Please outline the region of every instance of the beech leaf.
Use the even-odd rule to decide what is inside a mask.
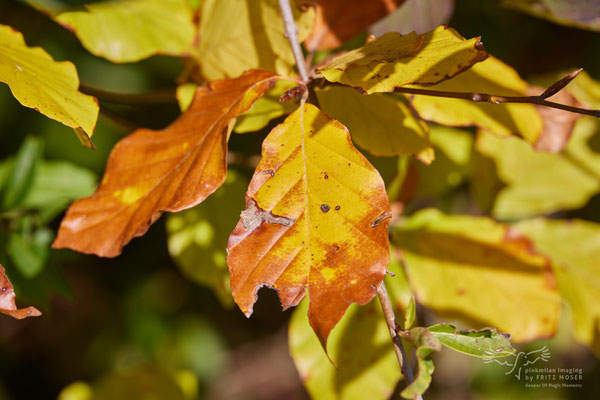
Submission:
[[[330,331],[341,318],[349,305],[353,303],[365,304],[375,296],[377,286],[383,278],[389,258],[387,228],[390,211],[383,181],[376,169],[352,146],[348,132],[345,127],[310,104],[305,104],[274,129],[263,142],[262,159],[256,169],[246,195],[246,209],[230,237],[228,247],[228,262],[234,299],[243,312],[248,316],[252,313],[258,289],[265,285],[277,290],[284,308],[297,305],[308,292],[310,299],[309,320],[324,348]]]
[[[558,24],[566,25],[594,31],[600,31],[600,11],[598,4],[595,0],[587,1],[559,0],[501,0],[501,4],[507,7],[519,10],[538,17],[547,19]]]
[[[354,305],[350,306],[344,316],[332,331],[328,341],[331,358],[335,365],[327,358],[306,317],[309,302],[305,300],[294,310],[289,326],[289,340],[290,352],[300,376],[311,398],[315,400],[330,400],[334,399],[355,400],[385,400],[389,399],[401,375],[393,348],[390,342],[389,330],[385,322],[378,302],[374,300],[363,306]]]
[[[0,81],[8,84],[13,95],[23,106],[35,109],[50,118],[74,129],[83,146],[94,148],[91,139],[98,116],[99,108],[95,98],[86,95],[78,91],[79,80],[75,66],[70,62],[55,62],[46,51],[38,47],[27,47],[22,35],[9,26],[0,25]]]
[[[377,37],[391,31],[396,31],[402,34],[406,34],[411,32],[422,33],[427,32],[450,21],[454,10],[454,0],[406,0],[397,10],[391,13],[370,27],[369,32]]]
[[[600,155],[589,148],[588,140],[598,129],[597,123],[594,119],[580,118],[566,147],[561,153],[555,154],[534,150],[528,143],[516,138],[499,138],[485,132],[480,132],[476,141],[476,150],[493,161],[499,178],[505,185],[499,192],[493,204],[492,213],[496,218],[507,219],[519,218],[581,207],[600,189]],[[482,179],[489,180],[488,176]]]
[[[393,11],[402,4],[405,0],[317,0],[316,14],[315,23],[312,31],[303,43],[308,51],[317,50],[326,50],[333,49],[340,46],[345,42],[363,31],[372,24],[376,22],[387,14]]]
[[[34,307],[31,306],[26,308],[18,309],[15,302],[15,295],[13,287],[5,273],[5,269],[0,264],[0,312],[16,319],[21,319],[32,316],[40,316],[41,312]]]
[[[485,102],[474,102],[467,100],[418,95],[414,95],[410,98],[412,105],[423,119],[445,125],[454,126],[477,126],[499,136],[519,135],[531,143],[535,142],[542,133],[543,122],[541,117],[533,104],[493,104]],[[496,58],[490,57],[484,61],[476,64],[470,69],[450,80],[431,86],[432,90],[491,94],[503,96],[527,96],[528,84],[520,78],[516,71]]]
[[[295,62],[288,40],[285,36],[283,21],[277,0],[242,0],[238,1],[206,0],[203,3],[199,28],[199,44],[195,56],[201,66],[203,76],[209,80],[238,76],[244,71],[250,69],[262,69],[276,72],[283,75],[288,75],[292,73]],[[309,32],[314,20],[314,8],[308,7],[303,13],[298,6],[292,6],[298,30],[298,38],[301,42]]]
[[[77,201],[70,206],[62,222],[53,246],[57,248],[70,248],[77,251],[107,257],[113,257],[119,255],[123,246],[133,238],[144,234],[152,223],[157,220],[164,211],[174,212],[189,208],[201,202],[218,188],[225,181],[227,141],[232,119],[249,108],[254,101],[268,90],[277,76],[269,72],[253,70],[238,78],[211,82],[208,87],[199,87],[191,106],[174,122],[163,130],[139,129],[116,144],[109,158],[104,176],[99,187],[92,196]]]
[[[373,155],[380,156],[416,155],[429,165],[433,159],[434,154],[429,141],[427,124],[414,116],[408,108],[399,99],[383,94],[376,94],[368,96],[362,95],[355,89],[347,87],[328,87],[316,92],[320,104],[324,111],[338,120],[348,127],[354,142]]]
[[[458,330],[455,326],[448,324],[438,324],[427,328],[443,345],[459,352],[474,356],[485,358],[497,358],[509,356],[515,352],[515,350],[510,343],[509,338],[511,336],[500,333],[495,328],[487,328],[479,330]]]
[[[419,212],[393,229],[393,241],[403,252],[409,280],[418,301],[444,317],[461,319],[467,322],[474,328],[485,326],[494,326],[500,331],[509,333],[515,341],[520,342],[553,335],[557,327],[560,305],[560,299],[556,290],[553,277],[544,257],[532,253],[531,244],[521,236],[515,235],[505,226],[487,218],[459,215],[445,215],[435,209],[427,209]]]
[[[466,70],[476,63],[485,59],[487,54],[478,38],[466,40],[453,29],[445,26],[441,26],[432,31],[419,35],[413,32],[406,35],[390,32],[368,43],[362,47],[340,55],[324,66],[316,70],[329,81],[359,88],[369,94],[377,92],[392,92],[394,88],[411,84],[434,84],[450,78]]]
[[[63,10],[52,16],[56,21],[70,30],[76,35],[86,49],[95,55],[117,63],[134,62],[156,54],[179,56],[191,53],[195,31],[192,19],[192,10],[186,0],[118,0],[84,5],[85,10]]]
[[[600,266],[598,262],[600,258],[600,224],[579,220],[553,220],[538,218],[517,223],[514,227],[533,241],[536,250],[548,257],[555,274],[561,296],[570,307],[570,317],[576,339],[581,342],[592,347],[596,354],[600,354],[600,344],[598,340],[600,333]]]

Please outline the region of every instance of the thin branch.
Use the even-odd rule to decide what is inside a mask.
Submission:
[[[414,375],[406,354],[401,337],[397,334],[396,325],[396,321],[393,309],[383,280],[378,287],[377,292],[381,305],[394,347],[395,352],[403,375],[407,385],[414,381]],[[418,395],[417,399],[422,400],[422,397]]]
[[[306,83],[309,81],[306,65],[302,50],[297,38],[298,30],[293,15],[289,0],[279,0],[279,4],[282,14],[285,26],[286,35],[290,43],[292,50],[295,59],[299,74],[303,82]]]
[[[129,105],[150,104],[158,104],[176,102],[176,93],[175,89],[168,89],[142,93],[125,93],[113,92],[91,87],[83,84],[81,84],[79,89],[82,92],[89,95],[94,96],[101,100],[109,103]]]

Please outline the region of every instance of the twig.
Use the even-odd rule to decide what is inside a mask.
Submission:
[[[590,110],[544,100],[557,93],[561,90],[577,76],[583,69],[579,69],[564,77],[546,89],[541,95],[535,96],[502,96],[479,93],[440,91],[425,89],[398,87],[394,89],[395,92],[401,93],[460,99],[476,102],[488,102],[493,104],[510,103],[526,103],[558,109],[580,114],[600,117],[600,110]]]
[[[304,83],[308,83],[309,79],[306,68],[306,64],[301,47],[297,39],[298,29],[295,22],[289,0],[279,0],[279,4],[282,14],[285,26],[286,35],[290,43],[300,77]]]
[[[121,93],[108,91],[81,84],[79,89],[82,92],[89,95],[94,96],[105,102],[117,104],[131,105],[148,104],[158,104],[176,102],[176,91],[173,89],[168,89],[142,93]]]
[[[377,292],[381,305],[394,347],[395,352],[403,375],[407,384],[414,382],[414,375],[406,354],[401,337],[397,334],[396,327],[396,321],[392,306],[386,290],[383,280],[378,287]],[[422,400],[422,396],[418,396],[417,399]]]

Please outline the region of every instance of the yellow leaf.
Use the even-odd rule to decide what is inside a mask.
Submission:
[[[405,257],[407,274],[417,300],[443,317],[464,319],[474,328],[493,326],[506,333],[510,333],[515,341],[520,342],[554,335],[557,326],[560,306],[560,299],[554,285],[554,280],[545,258],[531,253],[530,243],[524,238],[509,231],[506,226],[487,218],[460,215],[450,216],[433,209],[428,209],[418,213],[393,229],[393,241],[402,251]]]
[[[329,400],[333,399],[354,400],[385,400],[389,398],[401,376],[396,357],[392,345],[388,328],[377,300],[373,300],[369,304],[362,306],[352,305],[331,334],[329,339],[330,355],[335,364],[335,367],[325,355],[306,318],[308,307],[308,301],[302,302],[294,312],[289,325],[289,339],[290,353],[303,382],[312,400]]]
[[[186,0],[121,0],[85,5],[86,11],[68,11],[60,13],[54,16],[55,20],[75,33],[85,48],[93,54],[107,59],[113,62],[135,62],[153,55],[158,54],[177,56],[188,54],[192,51],[195,29],[192,19],[192,10]]]
[[[517,230],[533,240],[536,250],[549,258],[556,277],[561,295],[570,307],[570,315],[577,340],[592,347],[596,353],[600,355],[600,344],[598,340],[600,333],[600,263],[600,225],[580,220],[550,220],[540,218],[521,222],[514,226]]]
[[[500,136],[508,136],[513,134],[521,136],[531,143],[535,142],[542,132],[543,120],[533,104],[497,104],[419,95],[414,95],[411,100],[413,106],[422,118],[445,125],[454,126],[477,126]],[[520,78],[514,69],[494,57],[490,57],[484,61],[475,65],[469,70],[450,80],[432,86],[431,90],[483,93],[504,96],[525,96],[528,84]]]
[[[246,196],[246,209],[230,237],[228,247],[228,262],[234,299],[244,313],[249,316],[252,312],[258,288],[265,285],[277,290],[284,308],[297,305],[308,291],[310,299],[309,320],[324,348],[328,334],[340,319],[349,305],[353,303],[365,304],[376,295],[376,287],[383,278],[389,258],[387,227],[390,211],[383,181],[378,173],[352,145],[347,131],[343,125],[327,116],[311,104],[306,104],[293,113],[270,133],[263,143],[263,158],[257,167]]]
[[[250,69],[260,69],[272,71],[284,75],[289,75],[293,70],[294,60],[288,40],[284,35],[284,26],[277,0],[241,0],[235,1],[205,0],[202,7],[199,35],[200,43],[195,57],[201,65],[203,76],[209,80],[238,76],[244,71]],[[314,11],[312,7],[303,12],[292,6],[299,31],[298,38],[301,41],[307,36],[314,20]]]
[[[69,62],[55,62],[49,54],[40,47],[27,47],[21,34],[8,26],[0,25],[0,81],[8,84],[14,96],[22,105],[35,109],[48,117],[73,128],[79,128],[84,131],[84,135],[78,135],[84,146],[93,147],[90,137],[93,133],[97,119],[99,108],[95,99],[78,91],[79,80],[75,66]]]
[[[573,95],[578,101],[587,106],[594,109],[600,109],[600,82],[597,81],[591,78],[587,72],[583,71],[564,89]]]
[[[353,140],[362,148],[377,156],[420,155],[428,164],[432,161],[433,153],[428,136],[428,126],[421,120],[413,116],[408,108],[398,99],[388,95],[376,94],[368,96],[362,95],[352,88],[341,87],[328,87],[317,91],[318,100],[324,111],[338,120],[348,127]]]
[[[432,84],[448,79],[470,67],[474,64],[485,59],[487,55],[478,38],[466,40],[451,28],[442,26],[420,36],[413,32],[404,36],[394,32],[390,32],[358,49],[350,51],[337,57],[325,66],[317,69],[328,81],[340,83],[360,88],[369,94],[377,92],[391,92],[396,87],[412,84]]]
[[[588,147],[587,140],[590,134],[594,132],[595,121],[580,117],[570,141],[562,152],[557,154],[534,150],[528,143],[514,137],[500,138],[481,131],[476,141],[476,148],[478,152],[492,159],[496,166],[498,176],[506,185],[499,192],[493,205],[492,213],[497,218],[510,219],[582,207],[600,188],[600,157]],[[591,131],[587,125],[592,123]]]
[[[194,94],[199,85],[192,83],[186,83],[177,87],[176,92],[176,96],[180,109],[183,113],[190,106],[194,97]]]

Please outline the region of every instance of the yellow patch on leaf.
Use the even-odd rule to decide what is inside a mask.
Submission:
[[[310,104],[305,104],[272,131],[263,143],[262,159],[255,172],[246,196],[246,209],[230,237],[228,247],[228,262],[234,299],[244,313],[249,316],[252,312],[258,289],[264,285],[277,290],[284,308],[297,305],[305,296],[307,289],[310,299],[309,320],[324,348],[329,334],[351,303],[365,304],[375,296],[377,286],[383,278],[389,258],[389,247],[387,233],[388,220],[391,215],[383,180],[373,167],[352,145],[346,128]]]
[[[76,134],[84,146],[93,148],[91,139],[97,120],[99,108],[95,99],[78,91],[79,80],[75,66],[70,62],[55,62],[46,51],[38,47],[27,47],[21,34],[8,26],[0,25],[0,81],[8,84],[15,98],[24,106],[33,108],[50,118],[76,129],[84,131]]]
[[[503,332],[511,334],[514,341],[519,342],[552,336],[556,331],[559,316],[560,300],[553,275],[545,258],[533,252],[531,244],[528,240],[512,231],[506,226],[487,218],[459,215],[445,215],[433,208],[419,212],[393,229],[393,241],[402,250],[410,283],[417,300],[443,317],[461,319],[468,322],[471,328],[495,327]]]
[[[478,38],[466,40],[453,29],[445,26],[441,26],[430,32],[420,35],[413,32],[406,35],[390,32],[368,43],[362,47],[340,55],[324,66],[317,69],[328,81],[360,88],[368,94],[379,92],[392,92],[394,88],[410,84],[434,84],[450,78],[464,71],[476,63],[485,59],[487,54]]]
[[[77,251],[111,258],[120,254],[122,247],[134,237],[143,235],[154,221],[165,211],[175,212],[191,207],[201,202],[218,188],[225,181],[226,167],[227,138],[230,131],[230,121],[250,107],[254,101],[270,88],[277,76],[269,72],[256,70],[247,72],[239,78],[212,82],[206,87],[198,88],[191,106],[174,122],[164,130],[139,129],[119,142],[112,150],[101,185],[92,196],[77,201],[71,205],[62,223],[53,246],[57,248],[70,248]]]
[[[497,104],[419,95],[414,95],[411,99],[412,105],[422,118],[444,125],[455,126],[477,126],[499,136],[519,135],[529,142],[534,143],[541,136],[543,125],[543,120],[533,104]],[[529,85],[523,80],[519,76],[513,68],[493,57],[490,57],[484,61],[475,65],[467,71],[451,79],[432,86],[431,90],[490,94],[502,96],[528,96],[527,90]]]

